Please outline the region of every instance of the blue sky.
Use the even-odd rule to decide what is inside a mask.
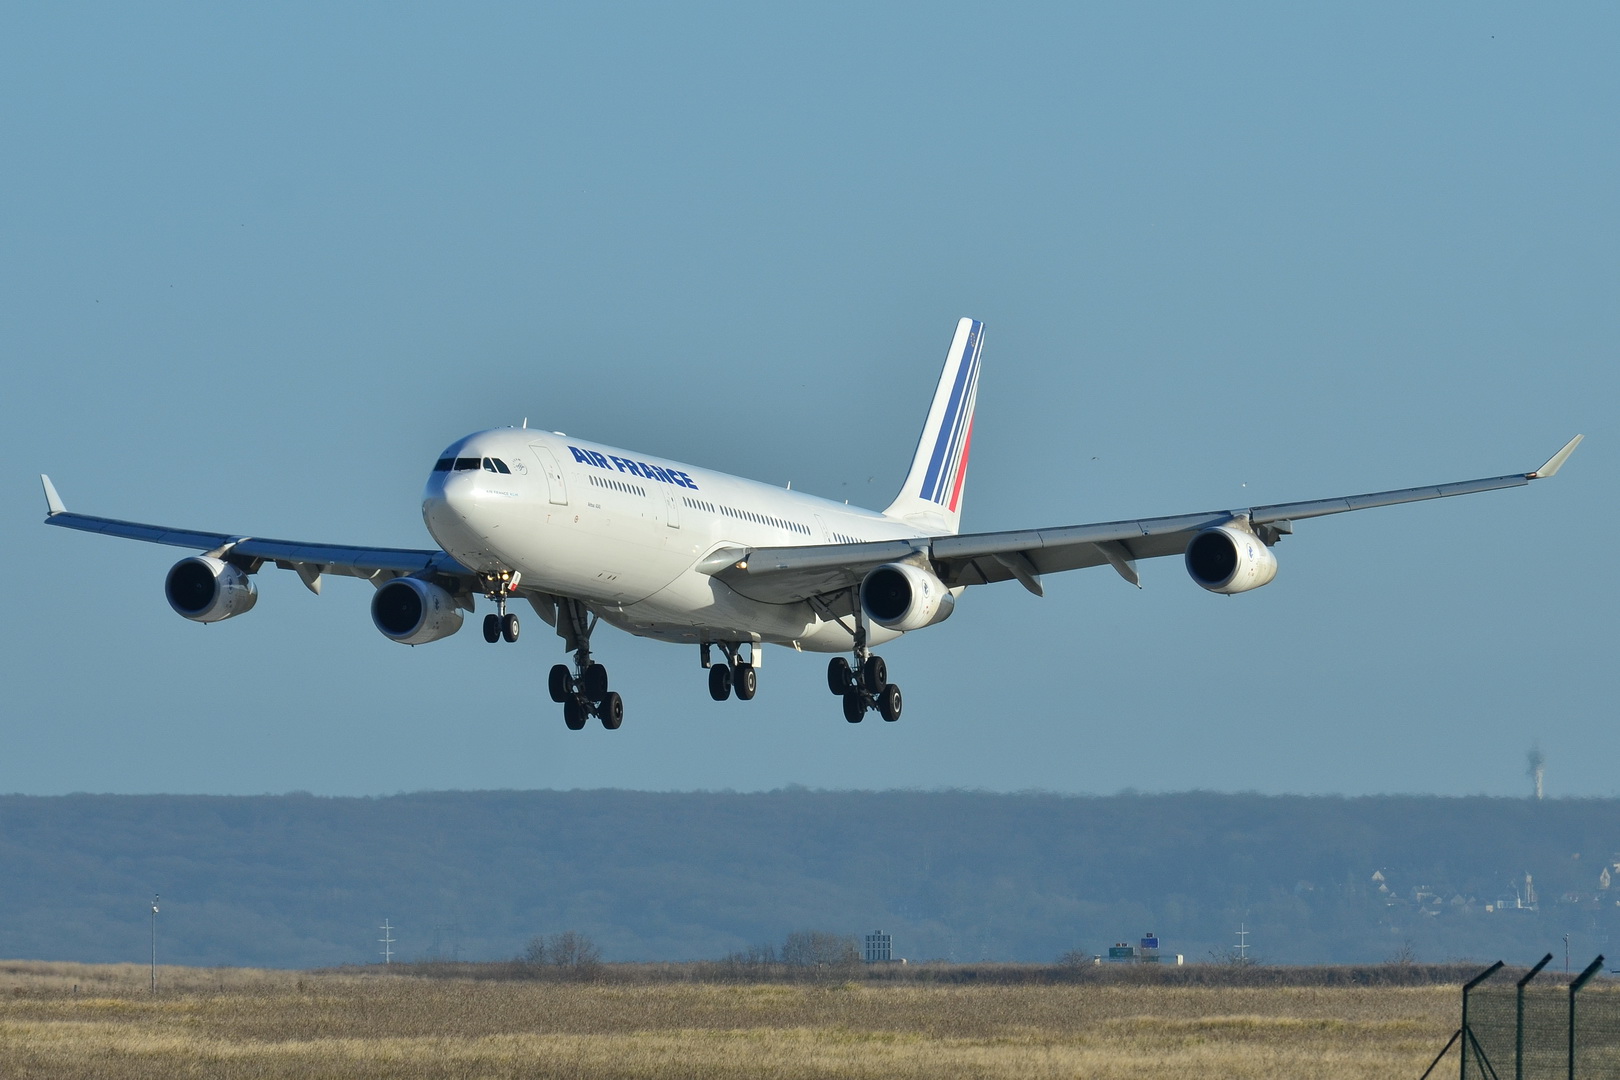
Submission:
[[[447,788],[971,787],[999,790],[1523,793],[1526,750],[1540,742],[1551,795],[1620,795],[1614,418],[1620,321],[1619,15],[1608,5],[1350,5],[882,5],[281,6],[10,5],[0,15],[0,332],[8,615],[0,631],[0,792],[380,793]],[[561,649],[534,619],[518,647],[487,648],[474,630],[419,650],[388,643],[369,625],[369,585],[338,580],[316,599],[290,573],[266,572],[251,615],[205,628],[172,615],[160,587],[178,551],[43,528],[37,473],[48,470],[73,509],[188,527],[337,542],[427,546],[418,493],[437,450],[468,431],[521,421],[881,508],[899,484],[956,318],[988,323],[964,526],[970,531],[1232,507],[1530,470],[1578,430],[1589,439],[1559,478],[1524,489],[1300,524],[1271,586],[1234,599],[1203,594],[1173,559],[1146,565],[1140,593],[1104,569],[1052,578],[1042,601],[1009,584],[969,592],[950,621],[883,650],[908,705],[901,723],[847,725],[824,687],[824,658],[771,652],[754,703],[710,702],[695,652],[603,631],[596,644],[628,706],[622,731],[566,732],[543,681]]]

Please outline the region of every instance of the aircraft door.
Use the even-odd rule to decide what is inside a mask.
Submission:
[[[826,523],[818,513],[814,518],[818,526],[824,543],[832,543],[831,535]]]
[[[567,505],[568,500],[564,478],[556,459],[550,449],[541,445],[531,444],[537,462],[545,474],[549,491],[549,500],[551,504]]]
[[[680,517],[680,496],[673,491],[666,489],[666,523],[669,528],[677,529],[681,528]]]

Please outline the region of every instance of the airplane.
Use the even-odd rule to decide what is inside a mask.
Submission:
[[[713,699],[754,699],[765,644],[829,654],[828,686],[852,724],[874,710],[887,721],[899,720],[904,700],[873,647],[949,619],[966,587],[1014,580],[1039,597],[1045,574],[1105,565],[1139,588],[1138,560],[1179,554],[1193,583],[1214,594],[1238,594],[1271,583],[1279,567],[1271,549],[1302,520],[1337,513],[1520,486],[1554,475],[1584,438],[1578,434],[1537,470],[1483,479],[1349,496],[1135,520],[968,534],[959,531],[984,337],[983,323],[963,317],[956,328],[907,476],[892,504],[878,512],[556,432],[507,427],[467,434],[440,453],[426,483],[420,510],[436,549],[368,548],[179,529],[69,513],[48,476],[41,476],[51,525],[197,550],[171,567],[163,586],[171,609],[189,621],[211,623],[242,615],[258,602],[254,577],[266,564],[293,571],[317,595],[327,574],[372,581],[371,620],[384,637],[413,647],[454,635],[480,595],[495,606],[482,622],[486,642],[516,642],[521,624],[509,605],[523,599],[560,637],[573,662],[552,667],[547,686],[569,729],[580,730],[593,715],[610,731],[621,727],[625,705],[590,647],[600,620],[637,636],[697,646]]]

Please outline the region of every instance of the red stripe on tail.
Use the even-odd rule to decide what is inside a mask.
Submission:
[[[965,477],[971,446],[973,427],[971,417],[965,437],[961,459],[955,479],[949,504],[949,510],[953,512],[957,511],[959,499]]]

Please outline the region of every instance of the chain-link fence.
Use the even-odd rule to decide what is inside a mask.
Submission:
[[[1544,976],[1543,970],[1553,957],[1549,954],[1522,976],[1495,964],[1463,988],[1463,1025],[1459,1034],[1462,1080],[1575,1080],[1579,1078],[1620,1078],[1620,986],[1591,983],[1604,964],[1601,956],[1571,982]]]

